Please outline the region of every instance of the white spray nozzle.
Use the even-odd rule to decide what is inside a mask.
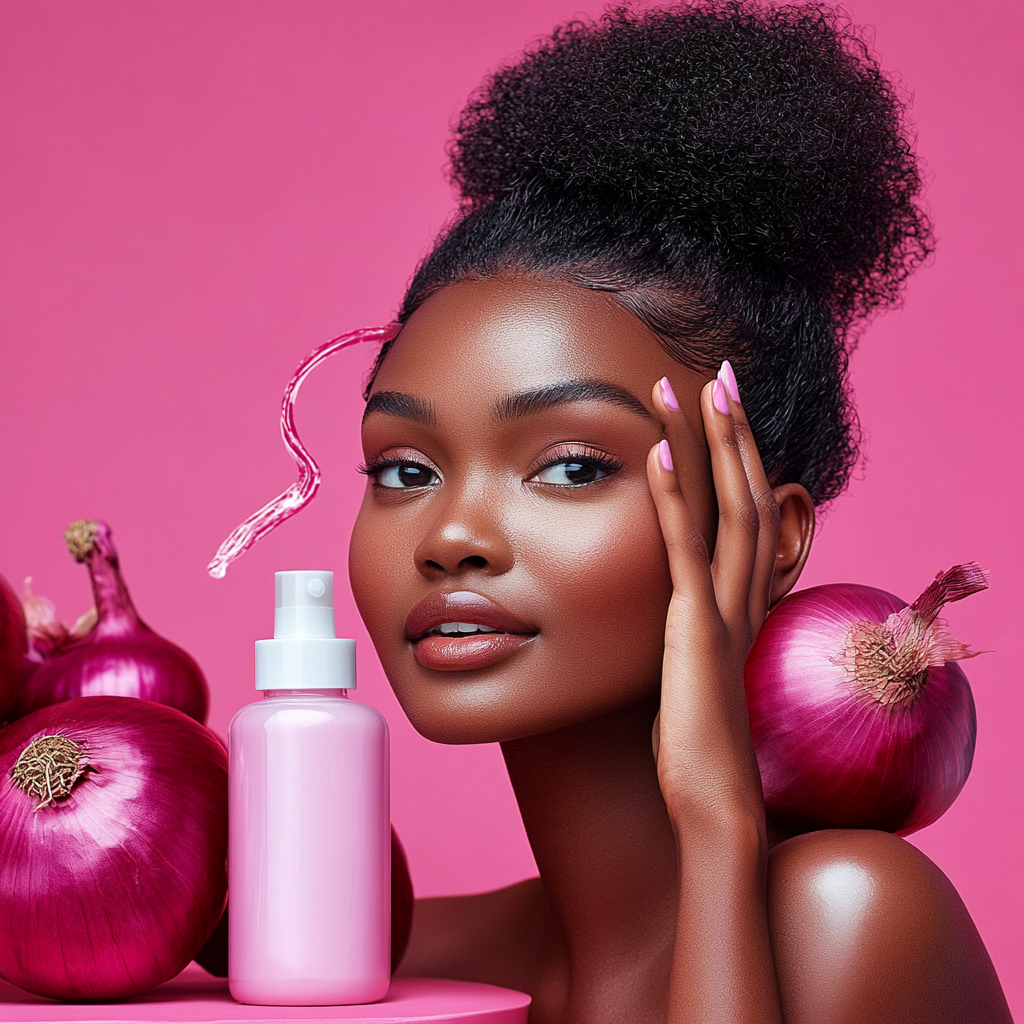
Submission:
[[[275,573],[275,608],[274,635],[275,639],[292,638],[335,638],[333,594],[333,573],[329,571],[283,571]]]
[[[333,598],[333,573],[328,571],[283,571],[275,573],[275,618],[274,639],[256,640],[256,688],[262,690],[353,689],[356,685],[355,640],[335,637]]]

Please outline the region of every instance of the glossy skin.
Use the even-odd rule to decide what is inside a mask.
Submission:
[[[888,834],[836,831],[789,838],[766,822],[743,699],[742,662],[768,608],[796,583],[813,539],[814,507],[800,485],[773,486],[765,477],[739,402],[717,411],[708,378],[671,360],[652,333],[607,295],[537,278],[497,278],[449,286],[431,297],[409,320],[375,379],[362,434],[370,481],[353,536],[349,566],[357,602],[397,696],[418,731],[441,742],[500,742],[542,877],[489,895],[418,901],[410,947],[399,973],[441,975],[506,984],[532,993],[532,1021],[724,1021],[1009,1021],[997,979],[973,924],[948,881],[915,849]],[[431,610],[440,595],[481,594],[520,624],[520,640],[418,641]],[[451,663],[422,654],[430,645],[457,653]],[[674,470],[663,467],[660,438],[669,440]],[[485,649],[484,667],[456,652]],[[657,381],[666,376],[681,408]]]

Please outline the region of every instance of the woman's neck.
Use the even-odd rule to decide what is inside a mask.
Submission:
[[[552,924],[540,976],[559,975],[550,981],[578,1019],[614,1019],[614,1005],[628,993],[632,1015],[642,1018],[643,991],[662,993],[663,986],[649,984],[661,972],[667,985],[676,917],[677,871],[676,845],[658,783],[650,736],[658,704],[653,700],[570,728],[501,744],[507,766],[545,889]]]

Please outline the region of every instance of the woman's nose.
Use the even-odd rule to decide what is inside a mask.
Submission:
[[[487,575],[499,575],[509,570],[513,563],[512,549],[507,536],[501,528],[500,517],[487,500],[476,501],[460,498],[442,502],[436,517],[415,549],[414,556],[416,567],[421,574],[432,579],[442,575],[458,575],[469,572],[481,572]]]

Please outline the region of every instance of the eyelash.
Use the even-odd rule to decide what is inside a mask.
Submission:
[[[563,450],[556,456],[549,459],[530,473],[527,479],[530,480],[547,470],[563,464],[577,463],[587,467],[592,467],[605,475],[601,479],[610,476],[623,468],[623,464],[611,458],[599,450],[586,447]],[[389,468],[406,466],[415,467],[431,473],[436,477],[438,472],[426,464],[412,459],[382,458],[356,466],[357,472],[372,478],[375,487],[382,487],[388,490],[415,489],[386,487],[380,483],[380,475]],[[566,488],[586,486],[596,481],[583,481],[578,483],[556,484],[540,482],[542,486]]]
[[[356,471],[371,478],[375,488],[382,488],[387,490],[414,489],[413,487],[405,488],[396,488],[386,487],[380,483],[380,475],[386,470],[390,468],[408,466],[424,470],[438,476],[437,472],[428,465],[413,459],[387,458],[381,458],[357,466]]]
[[[595,468],[604,473],[605,478],[624,468],[623,464],[613,459],[600,450],[583,446],[579,448],[567,448],[538,467],[529,475],[530,480],[546,470],[566,463],[576,463]],[[545,486],[565,488],[582,487],[597,481],[584,481],[579,483],[557,484],[541,484]]]

